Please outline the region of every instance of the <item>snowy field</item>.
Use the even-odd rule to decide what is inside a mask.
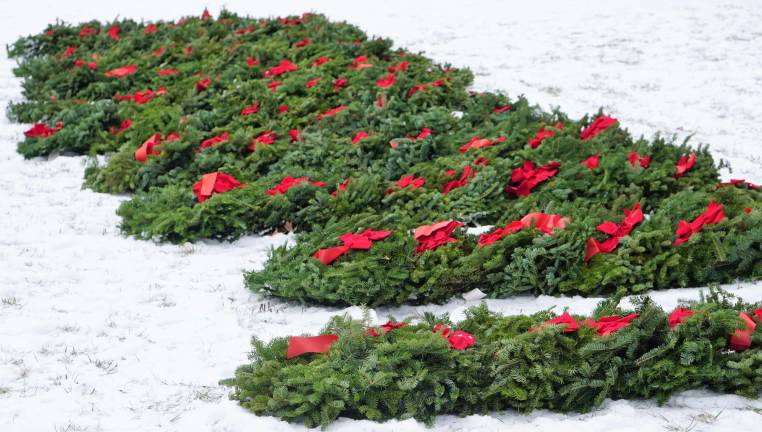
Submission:
[[[216,384],[245,362],[251,334],[264,338],[317,331],[337,309],[301,307],[255,296],[243,287],[241,271],[262,265],[268,246],[289,240],[287,236],[249,237],[231,244],[159,245],[120,237],[114,212],[122,198],[80,190],[84,159],[77,157],[25,161],[14,152],[25,126],[11,124],[0,117],[0,318],[0,432],[151,431],[299,431],[305,428],[246,412],[227,398],[228,390]],[[575,117],[602,107],[636,134],[692,134],[694,144],[710,143],[715,157],[727,159],[736,171],[722,175],[762,183],[762,28],[762,3],[753,1],[701,1],[641,0],[634,2],[548,0],[522,5],[468,1],[348,1],[344,2],[228,1],[224,5],[237,13],[261,16],[317,11],[358,25],[371,34],[391,37],[399,45],[460,66],[470,65],[477,75],[475,89],[502,89],[513,95],[522,94],[546,108],[557,106]],[[497,413],[487,416],[439,417],[432,430],[412,420],[378,423],[341,419],[328,431],[448,431],[543,430],[564,431],[661,430],[674,431],[757,430],[762,419],[762,402],[696,391],[677,395],[663,408],[650,401],[607,401],[601,409],[585,415],[538,412],[531,414]],[[25,34],[38,32],[57,18],[70,22],[120,17],[153,20],[200,14],[206,4],[215,16],[223,5],[201,1],[107,1],[1,0],[0,6],[0,41],[6,44]],[[591,311],[597,298],[523,298],[489,301],[490,308],[508,313],[531,312],[555,305],[583,313]],[[446,305],[375,310],[380,322],[387,315],[412,316],[427,310],[448,311],[457,319],[472,302],[457,300]],[[20,97],[20,86],[3,51],[0,61],[0,105]],[[673,308],[678,298],[697,298],[700,289],[674,289],[653,294],[665,308]],[[762,299],[762,283],[727,286],[750,302]]]

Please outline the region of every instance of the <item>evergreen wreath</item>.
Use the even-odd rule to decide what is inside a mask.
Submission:
[[[601,113],[574,121],[559,111],[549,112],[503,94],[469,92],[473,74],[397,48],[388,39],[369,39],[360,29],[345,23],[331,23],[322,15],[266,19],[243,18],[224,10],[216,20],[207,13],[175,22],[138,23],[132,20],[51,25],[41,34],[18,39],[7,51],[20,62],[14,73],[23,79],[24,100],[9,105],[9,118],[34,124],[17,148],[26,158],[56,154],[108,154],[105,164],[94,158],[86,171],[85,186],[100,192],[135,194],[118,208],[124,234],[179,243],[206,238],[232,240],[246,234],[277,230],[297,230],[296,248],[276,248],[263,270],[246,274],[247,285],[254,290],[302,302],[370,305],[439,302],[477,287],[493,298],[521,293],[585,295],[727,282],[740,277],[754,279],[761,275],[760,187],[741,180],[720,184],[717,165],[707,150],[663,139],[635,139],[612,118]],[[486,237],[468,234],[468,227],[493,226]],[[381,240],[362,237],[366,231],[392,231]]]
[[[339,417],[380,421],[413,418],[430,424],[438,414],[468,415],[503,410],[528,412],[538,409],[585,412],[597,407],[606,399],[635,399],[654,398],[661,404],[676,392],[699,388],[757,398],[762,388],[762,310],[713,289],[705,299],[684,304],[668,314],[646,297],[635,300],[635,310],[619,309],[619,297],[602,301],[590,317],[544,311],[531,315],[505,316],[490,312],[485,305],[466,310],[466,319],[454,325],[447,317],[428,314],[415,321],[390,321],[380,326],[370,326],[367,320],[353,320],[345,316],[335,316],[316,337],[275,338],[268,344],[254,337],[250,364],[244,365],[225,383],[234,387],[232,398],[256,414],[274,416],[311,427],[328,424]]]

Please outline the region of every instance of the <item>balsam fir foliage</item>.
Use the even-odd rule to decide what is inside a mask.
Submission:
[[[604,220],[621,220],[623,207],[631,207],[633,203],[621,200],[612,208],[579,206],[576,202],[560,202],[549,208],[551,212],[571,217],[572,221],[549,236],[535,229],[522,230],[483,248],[477,244],[478,236],[467,234],[465,229],[456,230],[454,236],[459,241],[422,253],[415,253],[416,242],[406,229],[395,230],[389,238],[375,242],[368,251],[353,251],[326,266],[312,256],[318,249],[338,246],[338,236],[348,232],[412,225],[399,219],[400,212],[379,215],[366,213],[330,222],[298,235],[296,245],[275,247],[263,270],[247,273],[246,281],[249,288],[279,297],[309,303],[382,305],[386,304],[443,302],[456,295],[478,288],[491,297],[501,298],[523,293],[559,295],[564,294],[602,295],[622,290],[632,293],[642,293],[648,290],[700,285],[731,280],[740,274],[755,278],[762,276],[762,208],[758,191],[727,186],[712,192],[683,191],[663,200],[660,206],[646,213],[646,219],[624,238],[613,253],[597,255],[588,262],[584,261],[585,244],[588,238],[597,236],[595,226]],[[714,199],[725,204],[726,219],[719,224],[706,226],[686,243],[674,246],[676,219],[691,220],[705,209],[706,203]],[[512,219],[510,215],[497,225],[504,226]]]
[[[759,191],[733,186],[716,190],[719,168],[706,148],[694,149],[662,138],[636,139],[617,124],[584,141],[579,132],[593,121],[591,116],[574,121],[559,111],[545,112],[523,98],[511,99],[504,94],[469,92],[472,72],[435,63],[421,55],[394,48],[388,39],[369,39],[359,28],[315,15],[277,19],[250,19],[224,11],[221,16],[155,23],[155,32],[147,32],[148,24],[125,20],[74,26],[57,22],[40,34],[19,39],[7,52],[20,63],[14,73],[22,78],[24,100],[8,106],[9,118],[23,122],[63,123],[65,127],[49,138],[26,138],[18,147],[26,158],[59,153],[108,154],[105,166],[94,159],[86,171],[85,186],[100,192],[135,194],[118,208],[125,234],[179,243],[207,238],[232,240],[246,234],[285,229],[299,232],[295,249],[277,248],[263,271],[246,274],[248,287],[277,296],[305,302],[379,305],[406,302],[440,302],[476,287],[497,298],[525,292],[553,294],[599,294],[623,289],[635,293],[653,289],[760,277]],[[458,243],[416,255],[410,232],[417,226],[453,218],[469,225],[501,225],[538,211],[572,218],[567,228],[547,236],[530,229],[510,236],[487,248],[476,247],[476,237],[458,233]],[[586,239],[599,236],[594,227],[605,220],[621,221],[623,209],[639,203],[649,218],[622,239],[616,251],[583,262]],[[367,251],[353,251],[327,267],[310,256],[319,248],[336,246],[338,235],[370,228],[395,231]],[[558,161],[558,174],[535,187],[529,196],[517,197],[504,191],[513,171],[528,160],[539,166]],[[729,218],[696,234],[687,244],[671,246],[679,219],[693,220],[713,198],[723,205]],[[205,173],[224,172],[246,185],[198,202],[191,188]],[[161,153],[139,163],[133,154],[150,136],[177,132],[180,138],[160,145]],[[326,183],[325,188],[306,182],[276,196],[265,193],[288,175]],[[116,100],[114,96],[165,88],[145,104]],[[678,179],[675,175],[676,162],[693,151],[696,165]],[[423,187],[399,189],[394,182],[407,175],[426,178]],[[445,184],[460,177],[468,166],[476,173],[465,184],[444,194]],[[134,63],[138,72],[122,78],[106,77],[103,72]],[[284,59],[294,63],[298,69],[273,77],[263,76]],[[542,127],[556,132],[533,149],[527,143]],[[632,166],[627,157],[633,152],[651,157],[650,167]],[[227,140],[197,153],[201,141],[228,132]],[[497,141],[491,146],[459,151],[475,137]],[[251,146],[252,139],[270,131],[277,135],[274,143]],[[580,162],[600,152],[600,166],[591,170]],[[376,84],[394,70],[395,82],[385,89]],[[342,105],[347,108],[323,119],[319,114]],[[210,78],[208,89],[197,91],[196,82]],[[106,29],[120,27],[119,39],[112,39]],[[244,116],[242,110],[256,103],[258,112]],[[353,145],[352,136],[363,131],[369,135]],[[158,70],[177,69],[177,75],[160,76]],[[126,130],[117,131],[126,118],[133,122]],[[75,62],[97,62],[95,70]],[[321,57],[330,59],[317,67],[312,64]],[[80,37],[85,26],[96,33]],[[77,48],[64,58],[68,47]],[[338,189],[349,178],[346,190]]]
[[[447,316],[426,315],[423,319],[372,338],[368,333],[368,322],[336,315],[320,333],[338,334],[339,339],[326,354],[309,354],[286,359],[287,338],[277,338],[267,343],[254,337],[250,364],[240,367],[228,384],[234,386],[233,398],[257,415],[269,415],[311,426],[326,425],[339,417],[380,421],[413,418],[430,424],[438,414],[452,414],[462,416],[505,410],[528,412],[538,409],[585,412],[599,406],[606,399],[654,399],[663,404],[675,392],[702,388],[756,398],[762,389],[762,331],[753,332],[751,349],[739,353],[728,349],[728,338],[740,325],[739,312],[758,308],[713,290],[706,298],[683,305],[697,312],[671,330],[665,312],[647,297],[635,299],[634,313],[640,314],[631,324],[607,336],[598,336],[595,330],[583,325],[574,333],[563,333],[561,327],[541,325],[556,314],[549,310],[530,315],[504,316],[488,311],[486,304],[466,310],[466,319],[451,327],[474,334],[476,345],[461,351],[451,349],[446,340],[431,330],[435,323],[451,324]],[[619,315],[631,313],[618,308],[619,297],[601,302],[592,316]]]

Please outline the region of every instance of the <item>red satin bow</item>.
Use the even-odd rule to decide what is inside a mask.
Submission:
[[[684,322],[684,319],[694,315],[695,313],[694,311],[680,307],[672,312],[668,317],[668,323],[670,328],[674,328],[678,325]]]
[[[614,118],[606,116],[599,116],[586,128],[581,132],[580,137],[583,141],[587,141],[605,130],[619,121]]]
[[[462,174],[459,179],[450,181],[443,187],[442,194],[446,195],[454,189],[464,186],[469,183],[469,179],[475,176],[476,170],[469,165],[463,169]]]
[[[267,131],[252,139],[250,143],[249,148],[251,152],[255,152],[256,148],[256,144],[260,144],[267,145],[273,144],[276,140],[278,135],[271,131]]]
[[[260,107],[260,104],[261,103],[257,102],[248,107],[245,107],[241,112],[241,116],[246,116],[257,113]]]
[[[349,249],[354,249],[369,250],[374,241],[382,240],[390,235],[393,231],[376,231],[368,229],[358,234],[354,234],[350,232],[338,237],[343,244],[342,246],[320,249],[312,256],[327,266],[340,257],[348,253]]]
[[[457,330],[453,332],[450,328],[438,323],[433,327],[432,332],[439,333],[442,337],[448,341],[451,349],[462,350],[475,345],[475,336],[467,332]]]
[[[264,77],[272,77],[281,75],[288,72],[297,70],[297,65],[286,59],[281,60],[279,64],[263,72]]]
[[[342,192],[346,190],[350,181],[350,178],[347,178],[341,183],[336,191],[332,192],[332,196],[336,197],[338,193],[338,192]]]
[[[546,324],[553,325],[561,325],[565,326],[562,331],[565,333],[573,332],[578,330],[580,326],[578,322],[567,312],[564,312],[563,314],[555,318],[546,321]]]
[[[154,96],[158,96],[162,95],[166,93],[166,89],[163,85],[155,92],[150,88],[143,91],[138,91],[131,95],[115,95],[113,99],[120,101],[127,100],[131,100],[138,104],[144,104],[151,100]]]
[[[339,337],[334,334],[328,334],[319,336],[307,337],[294,336],[290,337],[287,353],[287,359],[291,359],[298,356],[308,353],[324,353],[328,352],[333,344],[338,341]]]
[[[137,67],[134,63],[126,66],[118,68],[105,72],[105,77],[111,77],[122,78],[132,74],[137,71]]]
[[[380,325],[381,333],[379,334],[374,327],[367,330],[368,335],[375,337],[379,336],[380,334],[384,334],[388,333],[393,330],[407,325],[407,322],[402,322],[394,323],[390,320],[384,324]]]
[[[582,164],[592,171],[598,167],[600,162],[601,153],[600,152],[595,155],[593,155],[589,157],[580,163]]]
[[[265,194],[272,196],[286,193],[289,189],[293,187],[302,183],[308,182],[312,185],[320,187],[325,187],[325,183],[318,181],[310,181],[309,177],[295,178],[289,176],[285,176],[279,184],[272,188],[267,190]]]
[[[393,73],[389,73],[386,77],[381,78],[376,81],[377,86],[383,89],[389,88],[390,87],[396,82],[396,78],[394,74]]]
[[[445,221],[434,224],[421,226],[415,229],[413,237],[418,243],[416,247],[416,253],[420,253],[429,250],[433,250],[445,244],[458,241],[450,236],[454,229],[463,225],[463,223],[456,221]]]
[[[486,138],[479,139],[475,134],[470,141],[466,144],[460,147],[459,152],[463,153],[467,151],[472,148],[479,149],[492,146],[498,143],[505,142],[506,139],[503,135],[495,140],[491,140]]]
[[[745,325],[745,329],[737,328],[734,333],[729,339],[729,347],[736,351],[746,351],[751,345],[751,336],[756,327],[756,324],[752,318],[746,312],[740,312],[739,317]]]
[[[49,128],[46,124],[42,123],[35,123],[31,128],[24,132],[24,136],[31,138],[46,138],[54,135],[63,128],[63,123],[59,121],[56,123],[54,128]]]
[[[351,140],[351,143],[354,145],[358,144],[360,141],[367,137],[368,137],[368,133],[363,131],[359,131],[361,132],[357,132]]]
[[[547,214],[539,212],[532,212],[523,217],[520,221],[514,221],[502,228],[498,228],[492,232],[481,235],[478,241],[480,247],[488,246],[509,235],[520,231],[523,229],[535,228],[546,234],[552,234],[555,229],[563,229],[571,219],[567,217],[562,217],[557,214]]]
[[[704,225],[710,225],[720,223],[725,217],[722,205],[713,200],[708,206],[706,211],[700,215],[690,223],[684,220],[679,221],[676,233],[677,238],[673,243],[673,245],[679,245],[689,240],[692,236],[694,234],[702,229]]]
[[[227,141],[228,139],[228,132],[224,132],[224,133],[218,136],[214,136],[205,140],[201,142],[200,147],[195,152],[198,153],[205,149]]]
[[[218,172],[203,175],[201,180],[200,180],[194,184],[192,189],[197,198],[199,203],[202,203],[216,193],[223,193],[236,188],[244,187],[245,185],[240,183],[233,177],[227,174]]]
[[[637,163],[643,168],[648,168],[650,164],[651,159],[651,155],[645,156],[640,156],[636,151],[632,151],[628,156],[628,161],[633,168]]]
[[[555,135],[555,131],[551,129],[545,129],[544,127],[540,127],[540,128],[534,137],[529,140],[528,144],[530,148],[535,149],[546,139],[553,137]],[[553,127],[558,130],[563,129],[563,123],[559,122]]]
[[[347,108],[347,106],[338,106],[338,107],[331,109],[317,115],[317,120],[320,120],[324,118],[333,116]]]
[[[505,191],[519,196],[528,196],[534,187],[554,176],[557,172],[560,165],[558,162],[552,162],[546,165],[535,168],[532,161],[527,160],[521,168],[515,168],[512,172],[511,183],[520,183],[516,186],[506,186]]]
[[[696,156],[693,151],[689,156],[681,156],[679,160],[676,165],[676,169],[675,178],[679,178],[680,177],[690,170],[695,166]]]
[[[630,209],[624,209],[625,219],[618,224],[611,221],[607,221],[602,223],[597,226],[598,231],[602,232],[611,236],[606,240],[601,242],[594,238],[590,238],[587,242],[584,260],[588,262],[591,258],[600,253],[611,253],[618,245],[621,238],[629,234],[636,225],[642,222],[643,215],[638,202]]]
[[[728,186],[733,186],[737,185],[744,186],[750,189],[759,190],[760,186],[742,179],[732,179],[728,182],[720,183],[715,187],[720,188]]]

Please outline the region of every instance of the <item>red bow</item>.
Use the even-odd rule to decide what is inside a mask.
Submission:
[[[379,326],[382,332],[381,334],[385,334],[388,333],[394,329],[402,327],[407,325],[407,322],[402,322],[394,323],[390,320],[386,323]],[[368,336],[376,337],[380,335],[375,328],[370,328],[367,332]]]
[[[138,91],[131,95],[115,95],[113,99],[120,101],[127,100],[131,100],[138,104],[144,104],[151,100],[155,95],[158,96],[162,95],[166,93],[166,88],[162,86],[154,93],[150,88],[143,91]]]
[[[31,138],[46,138],[54,135],[63,128],[63,123],[59,121],[56,123],[54,128],[49,128],[46,124],[42,123],[35,123],[31,128],[24,132],[24,136]]]
[[[409,175],[403,177],[394,184],[400,188],[401,190],[409,186],[412,191],[426,184],[425,178],[421,177],[417,177],[417,178],[413,175]],[[395,191],[392,189],[388,189],[385,194],[390,194]]]
[[[301,132],[297,129],[291,129],[289,132],[290,139],[292,143],[303,139],[302,136]]]
[[[689,317],[695,314],[695,312],[691,310],[680,307],[672,312],[668,317],[668,323],[670,328],[674,328],[678,325],[684,322],[684,319]]]
[[[205,90],[207,90],[212,81],[211,79],[207,77],[197,82],[196,81],[195,87],[196,93],[199,93]]]
[[[125,130],[130,127],[133,123],[131,119],[125,119],[120,125],[120,126],[118,130],[114,127],[110,127],[109,132],[115,135],[118,135]]]
[[[413,236],[418,243],[416,247],[416,253],[421,253],[427,250],[433,250],[445,244],[457,242],[458,241],[450,236],[454,229],[463,225],[463,223],[456,221],[445,221],[434,224],[422,226],[415,229]]]
[[[71,55],[75,52],[77,48],[69,46],[69,47],[66,48],[64,52],[59,58],[59,59],[63,59]]]
[[[729,339],[729,347],[736,351],[746,351],[751,345],[751,333],[756,329],[756,324],[748,314],[744,312],[739,312],[739,318],[745,323],[745,329],[737,328],[734,333]]]
[[[643,168],[648,168],[650,164],[651,159],[650,155],[642,157],[635,151],[632,151],[628,156],[628,161],[633,168],[637,163]]]
[[[192,189],[197,198],[199,203],[202,203],[216,193],[223,193],[236,188],[245,187],[233,177],[227,174],[218,172],[203,175],[201,179],[193,185]]]
[[[320,77],[316,77],[307,82],[306,86],[307,88],[311,88],[315,86],[320,80],[321,79]]]
[[[152,23],[146,26],[144,30],[144,34],[148,34],[155,33],[157,30],[157,25]]]
[[[348,80],[343,78],[339,78],[333,81],[333,89],[334,91],[338,91],[347,84],[348,84]]]
[[[251,152],[255,152],[256,144],[260,144],[267,145],[273,144],[276,140],[278,135],[271,131],[267,131],[252,139],[251,144],[250,142],[249,148]]]
[[[407,70],[409,66],[409,62],[407,61],[403,61],[397,65],[390,66],[386,69],[389,73],[393,73]]]
[[[678,245],[687,241],[691,238],[692,235],[701,230],[704,225],[710,225],[720,223],[725,217],[722,205],[713,200],[708,206],[706,211],[700,215],[690,223],[684,220],[679,221],[676,233],[677,238],[673,243],[673,245]]]
[[[318,120],[320,120],[324,118],[333,116],[338,113],[346,109],[348,107],[346,106],[338,106],[338,107],[331,109],[328,110],[322,113],[318,114],[317,119]]]
[[[372,67],[372,64],[367,63],[367,56],[363,55],[359,56],[353,60],[349,67],[350,69],[354,70],[358,70]]]
[[[639,316],[638,314],[631,314],[624,317],[616,316],[608,316],[599,318],[597,322],[593,319],[585,320],[582,322],[593,328],[595,328],[599,336],[606,336],[628,326],[633,320]]]
[[[320,56],[321,57],[311,63],[312,68],[313,67],[317,67],[326,63],[330,60],[329,58]]]
[[[428,85],[424,84],[418,84],[420,85],[415,85],[408,90],[407,97],[411,97],[415,94],[420,91],[422,91],[428,88]]]
[[[506,186],[505,191],[519,196],[528,196],[534,187],[554,176],[557,172],[560,165],[558,162],[552,162],[546,165],[535,168],[532,161],[526,160],[522,168],[515,168],[512,172],[511,183],[520,183],[516,186]]]
[[[594,238],[590,238],[587,242],[584,260],[588,262],[591,258],[600,253],[611,253],[618,245],[621,238],[629,234],[636,225],[642,222],[643,216],[639,203],[636,203],[632,209],[624,209],[625,218],[621,223],[617,224],[611,221],[607,221],[602,223],[597,226],[597,230],[611,236],[606,240],[601,242]]]
[[[326,265],[330,264],[341,256],[347,254],[350,249],[357,249],[368,250],[372,245],[373,241],[382,240],[390,235],[393,231],[376,231],[368,229],[358,234],[354,234],[350,232],[339,237],[339,239],[344,245],[336,247],[319,249],[313,256],[321,262]]]
[[[293,71],[297,70],[297,65],[286,59],[281,60],[279,64],[263,72],[264,77],[271,77],[278,76],[287,72]]]
[[[299,184],[306,182],[308,182],[312,185],[320,187],[325,187],[325,183],[317,181],[310,181],[309,177],[295,178],[290,176],[286,176],[279,184],[272,188],[267,190],[265,194],[272,196],[286,193],[290,188]]]
[[[287,353],[287,359],[291,359],[306,353],[324,353],[328,352],[333,344],[338,341],[339,337],[334,334],[329,334],[311,337],[306,337],[294,336],[290,337]]]
[[[693,151],[689,156],[681,156],[679,160],[676,165],[676,171],[675,178],[678,178],[694,167],[696,159],[696,155]]]
[[[200,147],[195,152],[198,153],[205,149],[224,142],[228,141],[228,132],[224,132],[224,133],[218,136],[214,136],[205,140],[201,142]]]
[[[126,66],[118,68],[105,72],[105,77],[113,77],[122,78],[132,74],[137,71],[137,67],[134,63]]]
[[[518,221],[513,221],[503,228],[498,228],[492,232],[481,235],[477,243],[482,247],[490,245],[507,236],[525,229],[535,228],[546,234],[552,234],[555,229],[564,229],[566,224],[572,220],[567,217],[562,217],[557,214],[547,214],[539,212],[533,212],[528,214]]]
[[[545,324],[554,325],[563,325],[565,326],[562,331],[565,333],[568,333],[576,331],[580,328],[579,324],[568,312],[564,312],[563,314],[553,319],[547,320]]]
[[[97,29],[84,25],[81,29],[79,36],[83,38],[86,37],[93,35],[97,33]]]
[[[717,189],[718,188],[734,185],[739,185],[744,186],[750,189],[756,190],[760,190],[760,186],[750,182],[748,182],[742,179],[732,179],[728,182],[724,182],[717,185]]]
[[[295,44],[296,49],[297,48],[301,48],[306,46],[309,45],[310,41],[309,39],[305,37],[300,41]]]
[[[589,157],[585,160],[580,163],[584,165],[590,170],[593,170],[599,166],[600,159],[601,155],[601,153],[600,152],[595,155]]]
[[[475,338],[473,334],[458,330],[452,332],[450,328],[438,323],[433,328],[432,332],[440,334],[444,339],[447,339],[451,349],[462,350],[475,345]]]
[[[162,134],[155,134],[147,139],[134,153],[135,160],[142,163],[146,161],[149,155],[158,155],[162,152],[155,148],[162,144]]]
[[[462,174],[459,179],[448,182],[444,187],[441,194],[447,195],[452,190],[466,185],[469,181],[468,179],[475,176],[476,170],[469,165],[463,169]]]
[[[553,137],[556,133],[550,129],[545,129],[544,127],[540,127],[540,128],[536,134],[533,138],[529,140],[528,144],[532,149],[536,149],[544,140]],[[553,127],[556,129],[563,129],[563,123],[559,122]]]
[[[386,77],[381,78],[376,81],[377,86],[383,89],[389,88],[390,87],[396,82],[396,78],[394,74],[393,73],[389,73]]]
[[[486,138],[479,139],[475,134],[470,141],[470,142],[460,147],[459,152],[463,153],[467,151],[472,148],[480,149],[481,148],[489,147],[495,144],[504,142],[506,138],[502,136],[497,139],[493,141]]]
[[[114,40],[118,40],[121,29],[118,25],[113,25],[107,30],[107,34]]]
[[[509,111],[512,109],[512,106],[508,105],[504,106],[497,106],[493,109],[493,113],[501,113]]]
[[[80,67],[83,66],[87,66],[89,70],[93,70],[97,69],[97,63],[93,61],[94,62],[87,62],[83,59],[79,59],[75,61],[74,68]]]
[[[338,193],[338,192],[342,192],[346,190],[350,181],[350,178],[347,178],[341,183],[336,191],[332,192],[332,196],[336,197]]]
[[[252,114],[257,113],[260,107],[260,103],[256,102],[250,106],[245,108],[241,111],[241,116],[247,116]]]
[[[496,229],[491,232],[483,234],[479,237],[478,242],[480,247],[491,245],[505,237],[511,234],[521,231],[524,227],[521,221],[513,221],[505,227]]]
[[[368,137],[368,133],[363,131],[359,132],[357,132],[351,140],[352,144],[355,145],[365,138]]]
[[[180,72],[174,69],[171,69],[167,68],[169,69],[164,69],[157,71],[157,74],[160,76],[176,75]]]
[[[583,141],[587,141],[602,132],[606,129],[615,124],[618,120],[614,118],[606,116],[599,116],[586,128],[581,132],[580,137]]]

